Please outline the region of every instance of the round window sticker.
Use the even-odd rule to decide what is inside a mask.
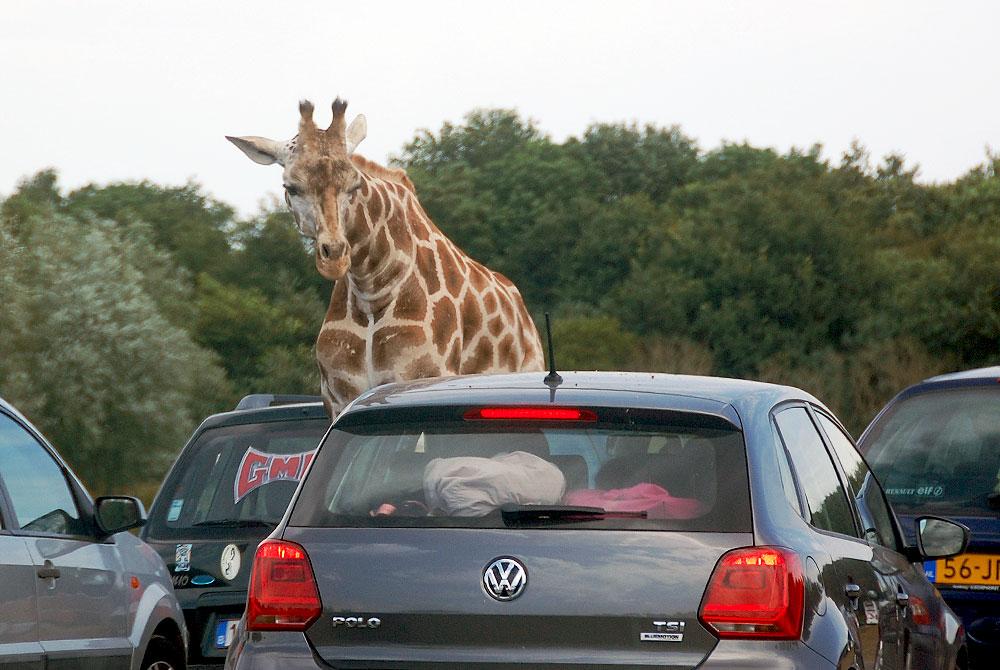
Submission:
[[[224,549],[221,556],[220,561],[221,574],[226,580],[231,581],[238,575],[241,567],[241,554],[239,548],[234,544],[229,544]]]

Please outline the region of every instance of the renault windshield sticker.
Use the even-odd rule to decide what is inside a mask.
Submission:
[[[174,522],[178,520],[181,514],[184,502],[184,499],[175,499],[171,502],[167,517],[167,522]]]
[[[308,451],[295,454],[268,454],[250,447],[241,460],[234,486],[234,503],[238,503],[253,490],[276,481],[299,481],[315,456],[317,450]]]
[[[192,544],[177,544],[175,554],[175,563],[174,572],[186,572],[190,570],[192,548]]]
[[[890,487],[885,489],[886,494],[892,496],[909,496],[932,497],[943,497],[945,493],[944,487],[940,485],[926,485],[928,486],[912,487],[908,488],[904,487]]]

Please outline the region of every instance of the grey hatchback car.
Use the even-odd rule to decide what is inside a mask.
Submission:
[[[0,668],[7,670],[182,670],[185,666],[186,634],[182,612],[174,596],[166,566],[153,549],[126,531],[145,522],[145,513],[138,499],[122,496],[101,497],[94,501],[47,441],[21,414],[0,398],[0,604]]]
[[[964,633],[959,621],[925,577],[920,560],[960,553],[969,541],[967,528],[937,517],[917,518],[916,546],[907,546],[879,484],[836,418],[818,400],[798,389],[739,380],[630,373],[571,373],[546,385],[538,373],[426,380],[382,387],[361,396],[338,416],[277,529],[260,545],[253,562],[247,609],[226,660],[230,669],[405,668],[703,668],[940,668],[965,668]]]

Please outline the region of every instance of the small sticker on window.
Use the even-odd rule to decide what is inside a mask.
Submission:
[[[240,464],[234,484],[234,503],[239,503],[247,494],[258,488],[277,481],[300,481],[316,454],[316,450],[292,454],[269,454],[250,447],[244,455]]]
[[[178,520],[181,514],[184,502],[184,499],[176,499],[171,502],[167,517],[167,522],[173,522]]]
[[[932,497],[943,497],[945,493],[944,487],[939,485],[928,485],[924,486],[907,488],[901,487],[891,487],[886,489],[886,493],[891,496],[909,496]]]
[[[175,554],[175,565],[174,572],[186,572],[190,570],[192,548],[192,544],[177,544]]]
[[[877,604],[873,601],[869,600],[864,600],[865,624],[879,624],[879,613]]]

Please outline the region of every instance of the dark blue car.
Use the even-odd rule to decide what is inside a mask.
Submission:
[[[967,553],[953,558],[925,562],[925,571],[966,626],[972,658],[982,667],[993,667],[1000,647],[1000,470],[1000,366],[937,376],[905,389],[884,408],[861,437],[859,445],[885,489],[904,529],[912,531],[912,519],[924,514],[945,515],[971,528],[972,538]]]

